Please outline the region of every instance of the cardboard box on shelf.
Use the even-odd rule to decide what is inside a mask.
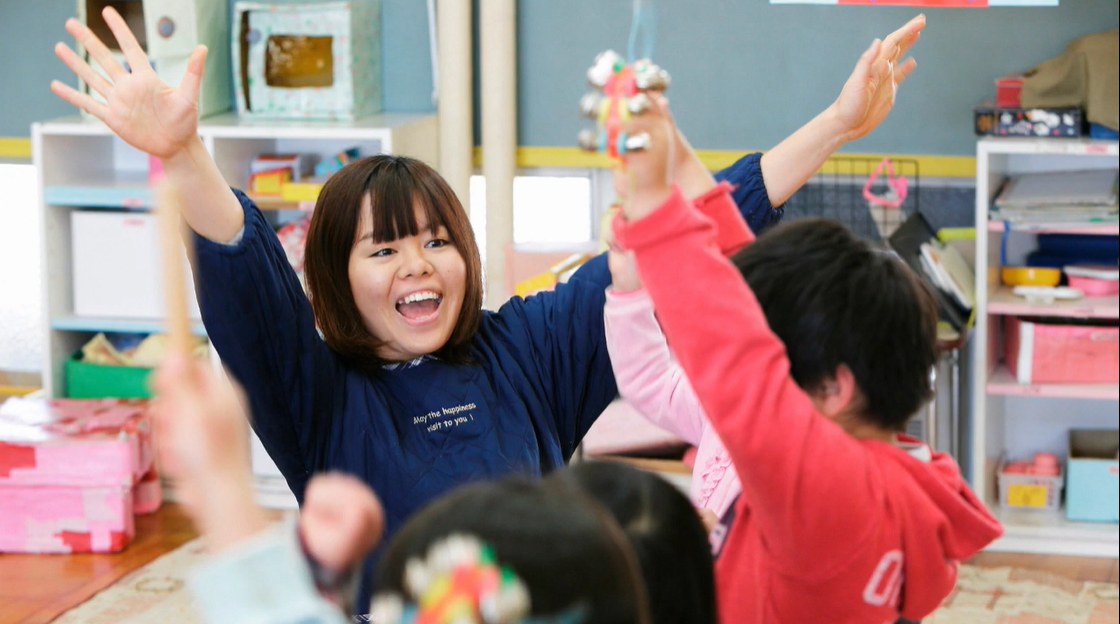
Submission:
[[[1120,430],[1071,430],[1069,434],[1069,455],[1066,515],[1070,521],[1103,522],[1120,522],[1120,461],[1116,458],[1120,447]]]

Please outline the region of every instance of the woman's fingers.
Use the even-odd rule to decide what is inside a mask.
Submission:
[[[77,20],[72,18],[66,21],[66,30],[86,49],[90,56],[108,75],[114,81],[127,74],[126,70],[119,64],[105,44],[86,26]]]
[[[115,9],[110,6],[104,9],[102,13],[106,23],[113,33],[133,72],[145,70],[152,71],[146,55],[125,21]]]
[[[920,35],[922,29],[924,29],[926,20],[924,15],[919,15],[911,20],[906,24],[889,35],[884,42],[884,49],[893,54],[892,61],[898,61],[903,57],[917,40]]]
[[[60,42],[56,44],[55,49],[56,56],[69,68],[92,88],[107,100],[113,87],[105,80],[103,76],[91,67],[66,45]]]
[[[51,90],[58,96],[72,105],[93,115],[105,123],[108,112],[108,108],[103,104],[95,100],[87,94],[83,94],[70,86],[56,80],[51,82]]]
[[[896,86],[901,85],[917,66],[916,60],[912,58],[908,58],[895,73]]]
[[[187,69],[180,84],[180,92],[185,99],[191,102],[197,103],[198,102],[208,49],[204,45],[199,45],[193,50],[188,62]]]

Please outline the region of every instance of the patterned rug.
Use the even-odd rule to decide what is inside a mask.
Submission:
[[[1120,611],[1118,607],[1118,585],[1112,584],[1076,581],[1047,573],[1019,568],[982,568],[962,565],[957,587],[939,611],[925,620],[924,624],[1120,624]]]
[[[195,612],[191,595],[185,584],[186,572],[205,557],[201,539],[196,539],[166,554],[126,576],[82,604],[54,620],[53,624],[205,624],[201,617]]]
[[[958,587],[939,611],[925,620],[923,624],[1120,624],[1118,605],[1118,585],[1112,584],[1074,581],[1067,578],[1020,568],[984,568],[961,566]],[[59,624],[205,624],[193,608],[190,594],[185,585],[185,572],[205,557],[200,540],[195,540],[163,556],[129,575],[53,622]]]

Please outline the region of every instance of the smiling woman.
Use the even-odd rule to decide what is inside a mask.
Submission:
[[[327,345],[358,368],[373,370],[390,361],[407,361],[432,353],[453,364],[469,362],[469,344],[479,326],[482,314],[481,264],[468,217],[460,202],[441,177],[424,163],[409,158],[381,155],[357,161],[331,178],[321,192],[307,240],[306,273],[312,307]]]
[[[60,59],[105,99],[102,103],[57,81],[51,87],[58,96],[96,116],[129,145],[161,159],[169,182],[183,189],[182,213],[197,251],[193,266],[202,317],[211,343],[249,398],[255,431],[300,502],[313,474],[333,470],[357,475],[379,495],[385,507],[387,535],[392,535],[412,513],[436,497],[464,483],[513,473],[535,477],[564,465],[595,419],[618,394],[605,341],[604,306],[610,276],[605,257],[592,260],[554,291],[507,302],[497,311],[482,311],[481,261],[467,214],[446,183],[430,167],[409,158],[377,156],[348,165],[325,185],[313,213],[304,257],[310,302],[261,210],[244,194],[231,191],[198,135],[197,102],[207,51],[196,49],[179,89],[162,83],[122,18],[111,7],[103,14],[132,70],[125,71],[90,30],[72,19],[66,27],[107,73],[103,77],[61,42],[55,49]],[[761,174],[760,155],[750,155],[728,171],[743,214],[767,220],[774,213]],[[373,559],[365,563],[363,579],[368,589]],[[690,150],[681,150],[686,164],[696,160]]]

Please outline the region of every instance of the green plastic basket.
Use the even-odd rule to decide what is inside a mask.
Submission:
[[[67,397],[75,399],[94,399],[109,398],[132,399],[146,399],[152,396],[148,386],[148,378],[152,369],[91,364],[79,361],[80,352],[66,362]]]

